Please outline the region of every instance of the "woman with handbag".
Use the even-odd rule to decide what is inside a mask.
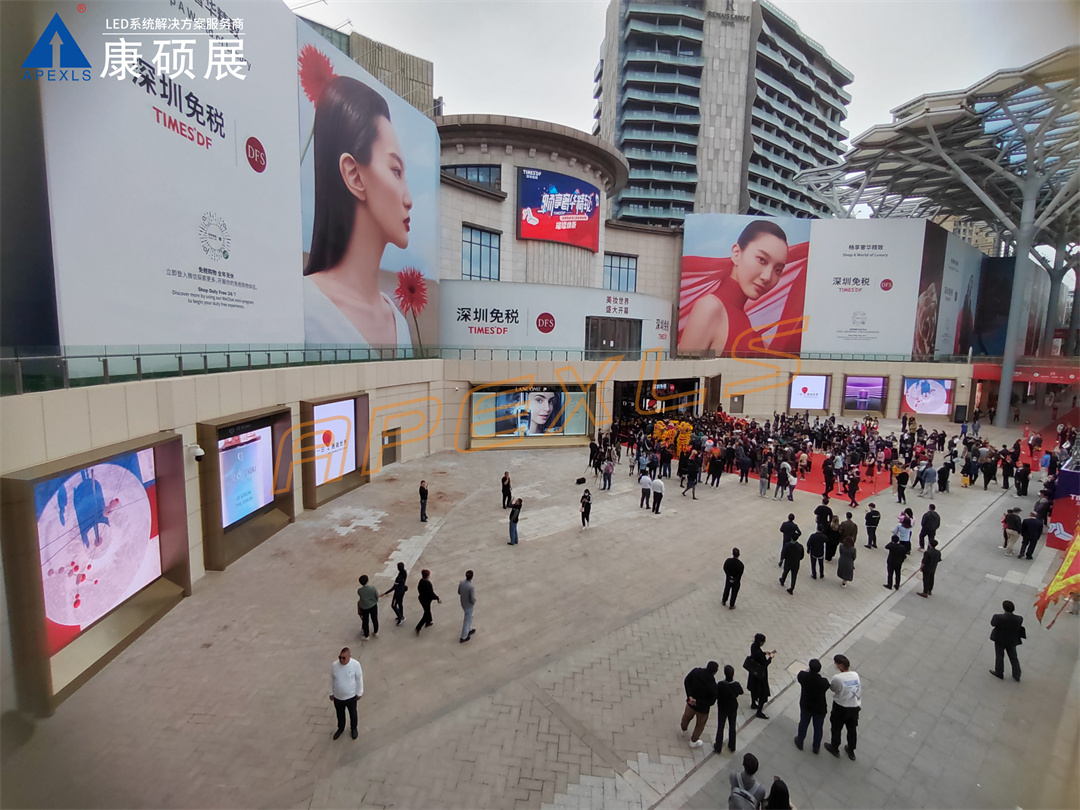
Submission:
[[[751,697],[751,708],[756,711],[756,717],[768,720],[768,716],[764,714],[763,709],[771,694],[768,679],[768,668],[772,661],[776,651],[767,652],[763,651],[762,646],[766,641],[766,636],[758,632],[750,649],[750,653],[744,661],[743,666],[748,672],[747,689]]]

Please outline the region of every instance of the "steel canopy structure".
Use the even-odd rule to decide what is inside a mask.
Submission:
[[[1014,245],[1014,256],[1032,256],[1051,276],[1051,299],[1046,328],[1052,338],[1062,279],[1077,263],[1077,254],[1068,248],[1076,243],[1080,214],[1080,47],[1064,49],[1023,67],[998,71],[964,90],[923,95],[892,110],[893,122],[876,126],[852,140],[849,152],[840,163],[801,172],[796,179],[823,195],[837,216],[850,217],[859,206],[868,206],[875,217],[930,217],[944,215],[987,222]],[[1018,260],[1010,308],[1002,380],[1012,379],[1017,353],[1017,338],[1023,331],[1021,300],[1028,283],[1029,263]],[[997,421],[1003,426],[1009,412],[1011,387],[1003,385],[998,394]],[[1053,263],[1031,249],[1042,244],[1056,249]],[[1079,307],[1074,306],[1071,329],[1075,329]]]

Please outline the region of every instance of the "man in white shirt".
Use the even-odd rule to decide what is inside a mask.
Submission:
[[[660,505],[665,493],[665,484],[659,476],[651,480],[652,502],[652,511],[655,515],[660,513]]]
[[[850,759],[854,761],[857,738],[857,730],[858,718],[861,706],[861,682],[857,673],[850,670],[850,661],[845,655],[834,655],[834,663],[838,672],[830,681],[829,687],[835,696],[830,717],[831,733],[831,742],[822,746],[833,756],[839,758],[839,748],[842,729],[847,728],[847,744],[844,749]]]
[[[357,702],[363,696],[363,676],[361,667],[358,661],[351,658],[351,650],[347,647],[341,650],[337,661],[333,663],[330,682],[331,688],[330,700],[334,703],[337,717],[337,729],[333,736],[334,741],[344,732],[346,708],[348,710],[351,729],[351,735],[354,740],[358,738]]]

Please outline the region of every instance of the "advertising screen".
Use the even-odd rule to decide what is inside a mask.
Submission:
[[[588,413],[587,392],[577,391],[566,392],[560,386],[545,386],[525,390],[501,391],[492,390],[473,392],[472,433],[473,437],[567,435],[585,435],[588,429]]]
[[[952,411],[954,381],[950,379],[926,379],[904,378],[903,385],[903,395],[900,408],[900,414],[913,413],[925,415],[947,415]]]
[[[54,654],[75,639],[82,631],[161,575],[161,559],[153,449],[131,452],[62,476],[37,483],[34,491],[49,654]]]
[[[829,406],[829,375],[794,375],[791,380],[789,406],[790,410],[827,410]]]
[[[884,411],[886,385],[886,378],[880,377],[845,376],[844,403],[843,407],[845,411]]]
[[[341,401],[316,405],[313,407],[315,440],[314,445],[314,460],[317,486],[340,479],[343,475],[355,471],[357,454],[355,399],[349,399]]]
[[[582,247],[594,252],[599,250],[600,199],[598,188],[579,179],[559,173],[529,168],[518,168],[518,238],[556,242]]]
[[[218,439],[220,473],[222,521],[223,527],[227,528],[273,501],[273,453],[271,428],[266,426]]]
[[[811,220],[719,214],[696,214],[685,217],[679,305],[678,350],[687,352],[712,351],[718,354],[749,354],[769,352],[799,352],[801,348]]]

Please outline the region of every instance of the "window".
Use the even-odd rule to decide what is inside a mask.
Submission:
[[[455,166],[443,166],[442,170],[453,174],[461,178],[477,184],[501,192],[501,165],[457,165]]]
[[[499,280],[500,234],[463,224],[462,233],[462,280]]]
[[[604,258],[604,288],[614,290],[636,292],[636,282],[637,257],[605,253]]]

